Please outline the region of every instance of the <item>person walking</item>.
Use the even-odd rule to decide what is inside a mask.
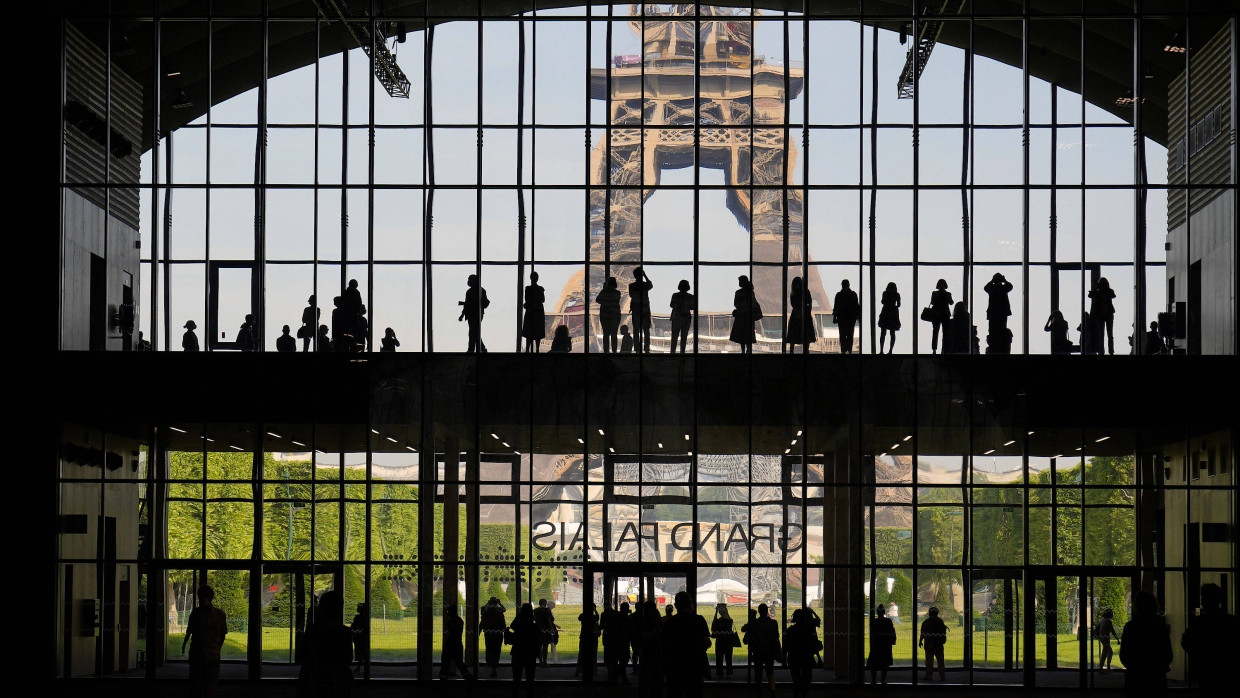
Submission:
[[[948,629],[939,615],[939,608],[931,607],[928,611],[928,615],[921,625],[918,645],[925,650],[925,672],[923,679],[932,680],[934,664],[937,660],[938,673],[940,681],[945,680],[944,648]]]
[[[944,351],[947,347],[946,330],[951,317],[953,302],[952,294],[948,290],[948,285],[945,279],[939,279],[936,284],[936,290],[932,293],[928,307],[929,315],[928,321],[932,323],[932,353],[937,353],[939,345],[940,333],[944,333]]]
[[[439,679],[445,679],[459,672],[462,678],[469,680],[475,680],[465,663],[463,642],[464,620],[459,616],[455,605],[447,605],[444,610],[445,614],[443,630],[444,634]]]
[[[1113,650],[1111,644],[1111,639],[1120,640],[1116,632],[1113,621],[1113,611],[1108,607],[1101,612],[1099,621],[1094,629],[1093,634],[1100,644],[1099,663],[1099,668],[1103,670],[1110,670],[1113,656]]]
[[[690,283],[682,278],[678,285],[678,291],[672,295],[670,302],[671,340],[670,352],[675,354],[678,340],[680,347],[680,353],[685,354],[688,334],[693,325],[694,314],[697,309],[695,294],[690,293]]]
[[[866,663],[866,667],[870,672],[872,685],[887,684],[887,673],[893,662],[893,653],[892,648],[896,642],[896,634],[893,622],[888,616],[885,606],[880,604],[875,607],[874,614],[869,621],[869,656]]]
[[[253,314],[246,314],[244,321],[240,327],[237,335],[236,344],[240,351],[245,352],[254,352],[258,350],[257,338],[255,332],[255,324]]]
[[[215,593],[212,586],[204,584],[197,589],[198,606],[190,613],[181,649],[184,656],[186,644],[189,644],[189,681],[192,695],[196,698],[212,698],[217,694],[221,657],[221,650],[228,630],[225,612],[213,604]]]
[[[523,677],[526,684],[526,698],[532,698],[535,690],[535,676],[541,642],[541,633],[534,616],[534,610],[530,603],[525,602],[520,607],[507,632],[506,639],[510,639],[513,674],[512,697],[517,698]]]
[[[1173,659],[1168,625],[1161,615],[1157,598],[1149,590],[1140,590],[1132,597],[1132,615],[1123,628],[1120,638],[1120,658],[1125,670],[1124,683],[1125,691],[1131,695],[1161,695],[1166,693],[1167,685],[1166,677]]]
[[[791,618],[792,622],[785,631],[783,645],[786,661],[791,673],[794,698],[807,698],[812,679],[815,655],[823,649],[823,645],[818,636],[806,608],[798,608],[793,611]]]
[[[850,287],[849,280],[841,280],[841,289],[835,295],[833,302],[833,319],[839,330],[840,340],[840,350],[842,354],[853,354],[854,332],[855,326],[860,319],[861,309],[858,296]]]
[[[734,294],[733,322],[729,336],[730,341],[737,343],[740,347],[740,353],[751,353],[753,345],[756,341],[754,323],[762,319],[762,309],[757,300],[752,283],[746,275],[740,275],[738,279],[738,287]]]
[[[641,353],[650,353],[650,332],[652,324],[651,308],[649,294],[653,287],[652,283],[642,267],[638,266],[633,271],[634,281],[629,284],[628,289],[630,300],[630,311],[635,351]]]
[[[889,333],[890,343],[885,353],[893,353],[896,333],[901,327],[899,312],[901,304],[901,297],[894,282],[889,282],[881,296],[881,309],[878,321],[880,331],[879,354],[883,353],[884,343]]]
[[[735,635],[733,620],[730,616],[727,604],[719,601],[716,605],[714,617],[711,624],[711,633],[714,643],[716,660],[715,665],[715,675],[717,679],[733,675],[733,653],[735,646],[733,639]]]
[[[619,329],[621,318],[621,296],[616,278],[612,276],[607,278],[602,289],[596,296],[595,301],[599,306],[599,320],[602,332],[602,347],[604,353],[616,353],[618,349],[618,342],[617,333]]]
[[[485,662],[490,671],[490,677],[495,678],[498,674],[498,669],[501,656],[505,629],[507,625],[505,616],[506,608],[497,596],[491,596],[480,612],[479,632],[483,635],[485,650]]]
[[[523,307],[524,311],[520,334],[525,340],[525,353],[536,353],[540,351],[541,342],[545,337],[546,324],[544,307],[545,299],[545,289],[538,284],[539,276],[536,271],[531,271],[529,276],[530,282],[524,289]]]
[[[749,632],[749,649],[754,658],[754,664],[766,678],[770,696],[774,695],[776,679],[774,666],[776,662],[784,663],[784,650],[781,644],[778,621],[770,615],[768,605],[763,603],[758,606],[756,618],[751,622]]]

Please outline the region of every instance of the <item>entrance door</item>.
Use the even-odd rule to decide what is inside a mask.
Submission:
[[[673,604],[676,592],[687,591],[693,599],[696,591],[696,572],[694,566],[681,564],[648,564],[612,563],[588,567],[585,572],[587,579],[591,580],[594,601],[600,612],[605,608],[619,608],[621,603],[628,602],[631,610],[636,611],[636,605],[647,600],[654,601],[662,614],[666,614],[666,607]]]
[[[300,664],[305,631],[313,620],[315,601],[323,590],[342,587],[343,579],[339,566],[327,566],[304,563],[277,563],[264,565],[262,581],[262,598],[260,603],[262,624],[262,662],[274,664]]]
[[[986,678],[974,677],[978,683],[1020,683],[1021,652],[1021,599],[1023,582],[1020,571],[1009,570],[977,570],[971,579],[972,637],[971,663],[974,671],[994,673]]]
[[[1036,570],[1031,575],[1026,589],[1025,618],[1025,644],[1026,686],[1083,687],[1088,638],[1086,618],[1085,590],[1080,576],[1058,576]]]
[[[1089,687],[1122,687],[1123,666],[1119,658],[1119,644],[1115,635],[1119,634],[1128,618],[1129,605],[1133,590],[1139,588],[1139,580],[1134,576],[1094,576],[1086,578],[1088,607],[1086,617],[1081,621],[1089,640],[1088,651]],[[1102,632],[1107,626],[1101,622],[1106,619],[1115,632],[1104,637]],[[1096,627],[1100,632],[1093,632]]]

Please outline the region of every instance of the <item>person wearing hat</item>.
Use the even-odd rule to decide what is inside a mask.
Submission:
[[[711,624],[711,634],[714,639],[716,652],[715,661],[715,678],[721,678],[725,675],[733,676],[733,650],[739,643],[736,639],[734,629],[734,621],[730,617],[727,603],[720,602],[716,605],[714,617]]]
[[[937,660],[938,670],[940,681],[945,680],[944,649],[947,631],[947,627],[939,616],[939,608],[931,607],[928,611],[928,616],[923,622],[920,629],[919,647],[923,647],[925,651],[925,665],[926,669],[923,679],[932,680],[934,662]]]
[[[200,351],[199,341],[194,331],[197,327],[194,320],[190,320],[185,323],[184,327],[186,331],[183,336],[182,345],[184,351],[192,352],[196,352]]]

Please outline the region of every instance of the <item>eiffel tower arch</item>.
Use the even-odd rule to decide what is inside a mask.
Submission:
[[[622,323],[630,323],[626,289],[635,267],[642,264],[642,205],[658,190],[663,170],[697,166],[722,170],[727,184],[726,206],[751,237],[750,277],[765,314],[754,351],[780,351],[788,283],[803,272],[804,231],[802,191],[782,188],[795,167],[796,149],[783,127],[786,100],[795,98],[804,86],[803,70],[753,55],[753,17],[745,10],[699,6],[696,33],[693,5],[647,5],[644,10],[633,4],[629,26],[643,40],[641,56],[613,56],[609,68],[591,70],[591,97],[607,101],[609,127],[590,154],[590,244],[587,267],[569,279],[547,318],[549,335],[556,324],[567,324],[578,342],[584,336],[592,351],[599,351],[601,330],[594,299],[608,276],[616,276],[622,293]],[[728,350],[732,295],[723,298],[699,298],[699,348],[703,351]],[[811,350],[838,351],[837,333],[830,323],[830,300],[814,267],[809,265],[806,281],[815,303],[814,318],[819,337]],[[656,312],[661,304],[654,304],[654,347],[669,339],[667,314]]]

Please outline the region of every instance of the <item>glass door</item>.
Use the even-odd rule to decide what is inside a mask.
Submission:
[[[1022,583],[1021,571],[1010,570],[977,570],[971,580],[971,662],[975,683],[998,684],[1019,684],[1021,680],[1021,624],[1020,619]]]
[[[305,633],[313,619],[317,599],[323,591],[338,587],[343,578],[340,568],[335,566],[314,565],[310,563],[277,563],[263,566],[260,607],[262,623],[262,661],[266,664],[300,664]]]

